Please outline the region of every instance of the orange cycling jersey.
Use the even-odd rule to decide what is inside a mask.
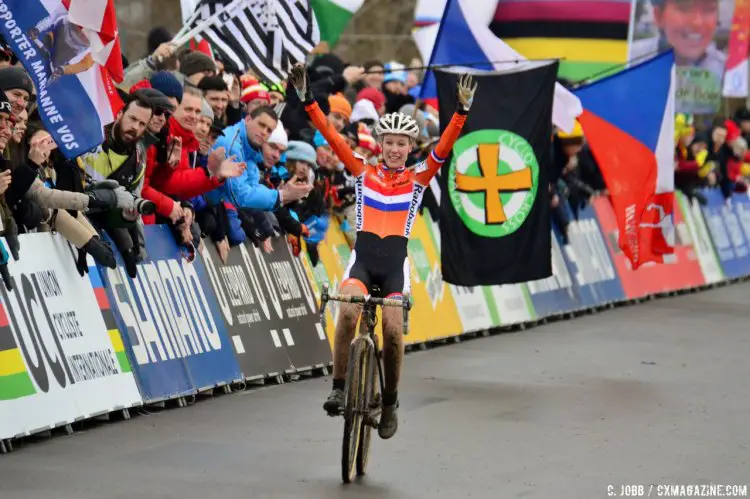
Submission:
[[[459,135],[467,116],[456,111],[434,150],[425,161],[411,168],[389,169],[383,164],[373,166],[354,153],[346,142],[327,120],[317,103],[313,102],[305,107],[314,125],[321,133],[347,169],[355,178],[356,206],[356,232],[368,232],[383,238],[390,236],[400,236],[408,240],[425,190],[446,159]]]

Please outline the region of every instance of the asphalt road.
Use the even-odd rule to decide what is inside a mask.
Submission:
[[[331,385],[326,377],[203,400],[193,406],[134,417],[129,421],[96,425],[83,432],[26,444],[12,454],[0,456],[0,499],[208,498],[213,499],[256,498],[452,498],[605,498],[608,484],[710,483],[750,484],[750,401],[750,334],[746,317],[750,284],[741,284],[693,295],[665,299],[514,333],[473,340],[409,355],[405,364],[400,430],[392,440],[374,442],[368,477],[347,487],[341,484],[339,467],[342,420],[325,417],[320,407]]]

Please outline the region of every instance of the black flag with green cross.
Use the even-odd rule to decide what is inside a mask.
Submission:
[[[553,62],[508,72],[475,72],[474,77],[479,84],[472,107],[460,136],[442,169],[440,177],[441,198],[440,207],[441,258],[443,278],[448,283],[463,286],[498,285],[527,282],[552,276],[548,167],[551,152],[552,128],[551,117],[558,62]],[[446,127],[456,107],[456,85],[459,74],[451,71],[436,71],[441,126]]]

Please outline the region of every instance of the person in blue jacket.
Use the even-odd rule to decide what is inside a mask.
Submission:
[[[236,161],[246,163],[246,169],[241,176],[226,181],[223,185],[207,195],[209,203],[214,204],[224,200],[231,202],[239,209],[252,209],[264,211],[274,211],[280,207],[300,199],[307,195],[313,186],[294,182],[285,183],[279,190],[272,189],[260,183],[260,174],[258,165],[262,164],[263,158],[261,147],[277,126],[278,117],[272,108],[264,106],[254,110],[242,121],[225,129],[223,133],[214,144],[213,149],[223,149],[227,158],[234,156]]]

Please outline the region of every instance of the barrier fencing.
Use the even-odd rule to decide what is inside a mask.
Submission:
[[[326,370],[332,359],[333,328],[339,310],[334,302],[328,309],[328,331],[324,331],[319,318],[318,298],[323,281],[335,288],[340,284],[351,251],[339,225],[334,222],[319,248],[320,262],[314,269],[306,253],[295,259],[284,237],[276,239],[269,255],[250,245],[233,248],[225,266],[211,244],[205,245],[192,263],[186,261],[165,226],[146,227],[146,242],[149,260],[139,265],[139,278],[129,279],[120,260],[116,270],[97,267],[89,256],[89,273],[81,278],[72,262],[73,248],[58,235],[34,234],[21,236],[22,259],[8,265],[15,284],[13,292],[0,288],[0,451],[12,449],[12,439],[50,430],[100,415],[139,406],[174,400],[184,402],[184,397],[242,382],[271,379],[282,382],[290,375]],[[705,207],[676,193],[675,228],[676,253],[668,264],[646,266],[634,272],[617,246],[617,226],[609,199],[598,198],[570,224],[567,245],[555,231],[552,252],[554,275],[544,280],[515,285],[468,288],[452,286],[441,281],[438,227],[427,214],[418,217],[409,245],[414,305],[407,344],[414,345],[535,321],[655,295],[706,286],[750,275],[750,197],[736,195],[728,205],[718,191],[709,191]]]

